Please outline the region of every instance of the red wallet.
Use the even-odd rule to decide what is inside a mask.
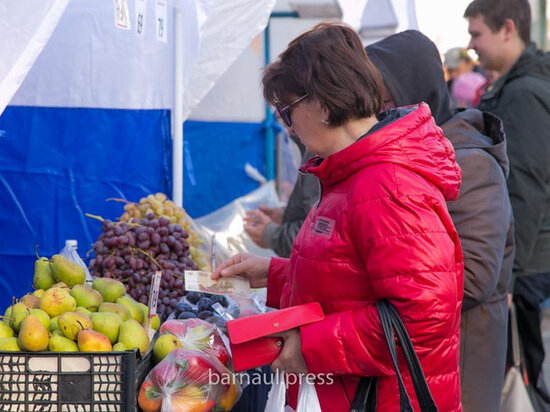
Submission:
[[[266,313],[246,317],[233,320],[227,322],[227,327],[232,355],[234,369],[238,372],[270,364],[278,357],[283,345],[282,338],[267,337],[269,335],[284,331],[318,321],[325,317],[319,302],[314,302]]]

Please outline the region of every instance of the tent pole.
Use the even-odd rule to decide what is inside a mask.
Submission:
[[[274,119],[270,108],[266,103],[265,108],[266,119],[265,140],[266,168],[266,177],[269,182],[275,178],[274,166],[274,132],[272,124]],[[268,23],[264,31],[264,49],[265,65],[267,66],[270,62],[270,24],[268,19]]]
[[[182,15],[180,7],[176,6],[174,8],[174,95],[172,115],[172,181],[173,185],[172,190],[172,199],[176,206],[183,207],[183,120],[182,116],[183,112],[183,38]]]
[[[265,174],[268,181],[275,179],[275,166],[274,162],[275,140],[275,135],[273,126],[274,118],[273,114],[269,106],[265,104],[266,125],[265,130],[265,159],[266,165]],[[272,12],[269,19],[266,27],[264,30],[264,61],[266,66],[271,63],[270,48],[270,24],[271,18],[298,18],[299,16],[297,12]]]

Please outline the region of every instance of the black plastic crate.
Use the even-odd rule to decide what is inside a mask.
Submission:
[[[137,395],[142,382],[151,368],[151,350],[143,359],[136,351],[114,352],[4,352],[0,352],[0,412],[104,412],[133,412],[137,410]]]

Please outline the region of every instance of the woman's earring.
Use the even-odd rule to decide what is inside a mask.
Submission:
[[[325,125],[329,125],[329,121],[325,119],[322,119],[321,122]]]

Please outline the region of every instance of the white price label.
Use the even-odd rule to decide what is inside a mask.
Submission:
[[[152,278],[148,306],[149,320],[157,314],[157,308],[162,272],[160,271],[156,271]]]
[[[167,6],[165,0],[156,0],[156,37],[157,41],[167,43]]]
[[[145,32],[146,22],[146,17],[147,5],[146,0],[135,0],[135,5],[136,17],[135,21],[136,33],[137,36],[143,36]]]
[[[131,26],[128,7],[127,0],[113,0],[115,22],[115,26],[120,28],[130,30]]]

